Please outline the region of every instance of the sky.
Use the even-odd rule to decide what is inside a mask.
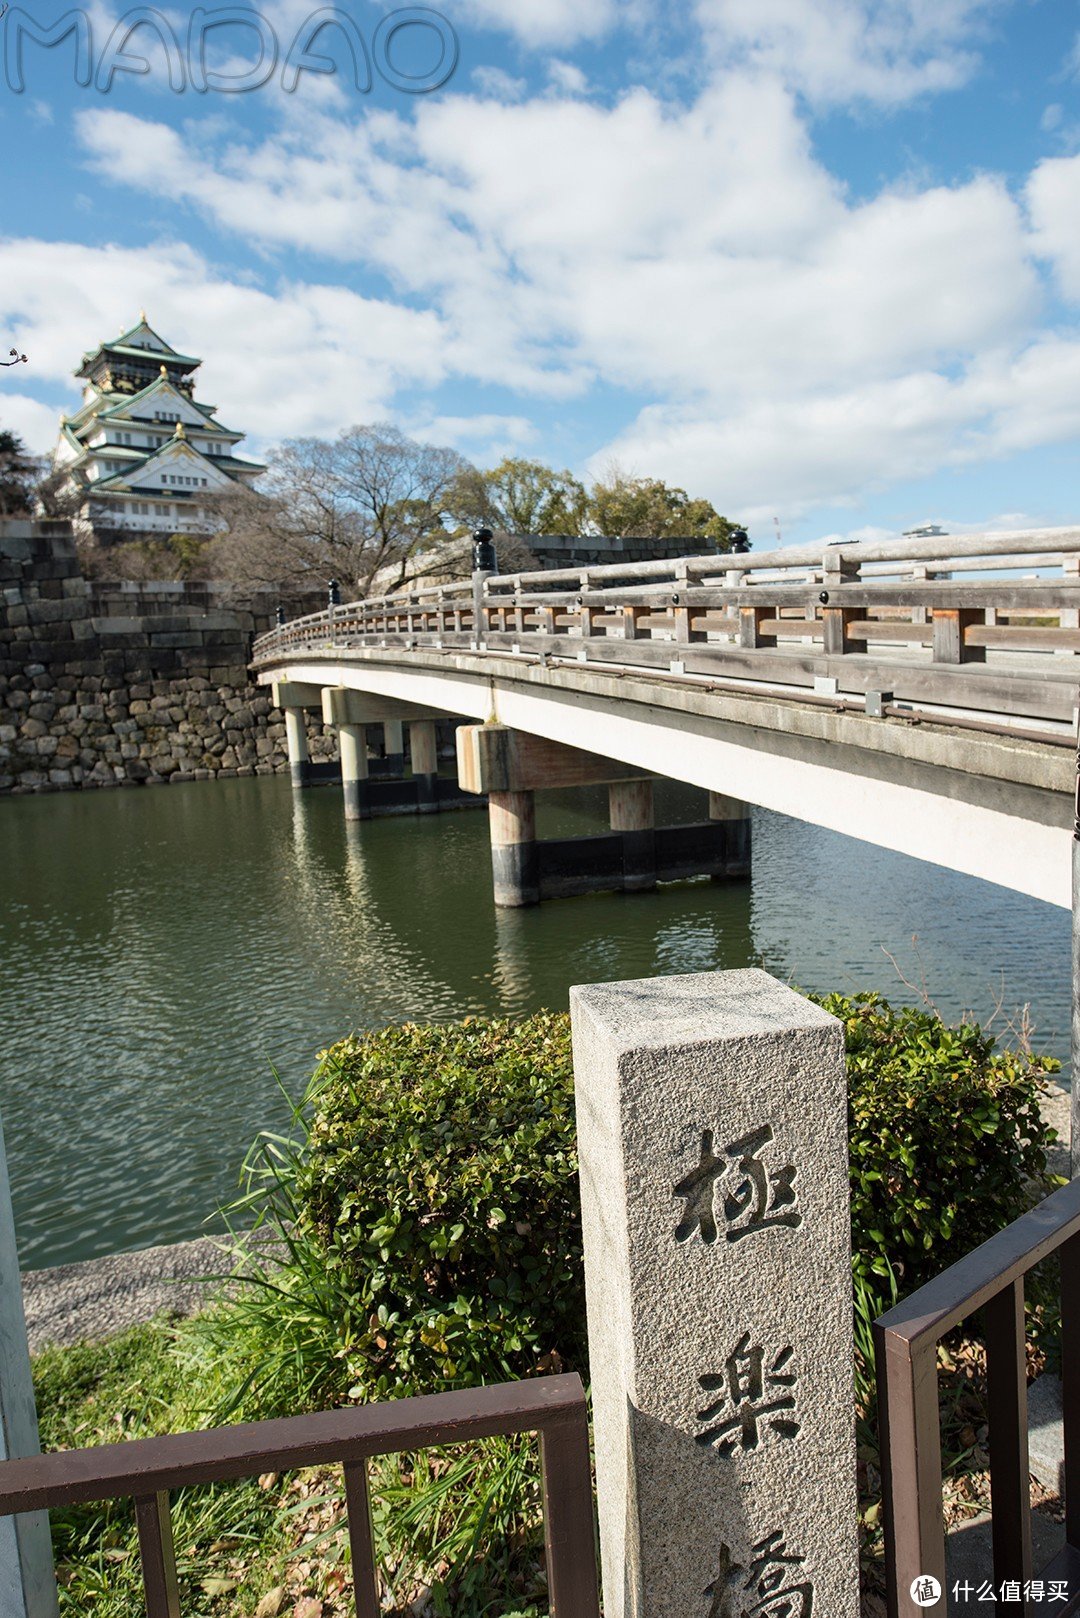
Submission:
[[[490,466],[507,454],[530,456],[588,479],[611,466],[674,483],[748,525],[754,546],[889,533],[932,521],[952,530],[1053,525],[1080,521],[1080,0],[442,0],[439,10],[351,1],[337,7],[296,0],[176,10],[91,1],[84,38],[47,39],[48,27],[73,14],[67,0],[43,0],[0,19],[0,135],[5,147],[0,275],[0,348],[26,351],[29,363],[0,372],[0,420],[42,453],[54,444],[60,411],[77,407],[80,355],[147,316],[180,352],[204,356],[198,395],[262,457],[279,441],[382,420]]]

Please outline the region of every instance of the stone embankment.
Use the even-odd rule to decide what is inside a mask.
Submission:
[[[30,792],[271,774],[288,769],[284,721],[263,690],[251,683],[248,666],[252,636],[269,626],[277,602],[266,593],[237,605],[218,585],[98,584],[82,576],[67,523],[0,522],[0,792]],[[308,739],[315,760],[333,757],[333,740],[317,725]]]

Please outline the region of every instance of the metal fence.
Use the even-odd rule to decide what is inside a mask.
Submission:
[[[909,1598],[910,1586],[921,1575],[934,1575],[943,1585],[946,1577],[942,1500],[942,1469],[937,1371],[937,1344],[968,1316],[981,1309],[987,1358],[994,1584],[1030,1582],[1033,1574],[1029,1492],[1024,1277],[1053,1252],[1060,1253],[1065,1463],[1066,1546],[1040,1575],[1046,1581],[1066,1581],[1072,1600],[1052,1609],[1064,1616],[1080,1608],[1080,1182],[1075,1179],[881,1317],[875,1324],[889,1618],[906,1618],[919,1610]],[[997,1604],[997,1613],[1025,1614],[1029,1608],[1023,1598]]]
[[[374,1456],[507,1434],[537,1431],[540,1441],[549,1601],[553,1618],[599,1618],[597,1573],[586,1404],[582,1383],[574,1374],[372,1404],[329,1412],[44,1455],[0,1464],[0,1516],[119,1498],[134,1499],[148,1618],[182,1618],[170,1517],[170,1490],[320,1465],[342,1465],[357,1618],[379,1618],[381,1611],[371,1529],[367,1463]]]

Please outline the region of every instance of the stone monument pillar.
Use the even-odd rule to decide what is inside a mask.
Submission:
[[[571,997],[605,1618],[858,1618],[859,1601],[846,1090],[842,1025],[759,969],[631,981],[571,989]]]

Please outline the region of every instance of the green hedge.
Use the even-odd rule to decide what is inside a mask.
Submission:
[[[344,1041],[328,1052],[313,1080],[314,1117],[293,1193],[304,1225],[321,1246],[335,1290],[352,1300],[354,1317],[348,1358],[373,1394],[383,1394],[527,1375],[559,1356],[567,1368],[584,1365],[584,1317],[572,1071],[568,1018],[542,1013],[521,1023],[469,1020],[449,1027],[407,1025]]]
[[[1035,1190],[1048,1191],[1057,1183],[1048,1178],[1046,1148],[1055,1137],[1042,1120],[1039,1101],[1045,1075],[1061,1069],[1055,1059],[996,1049],[995,1039],[971,1023],[950,1027],[935,1016],[913,1008],[894,1009],[876,993],[811,997],[844,1023],[848,1083],[853,1245],[856,1273],[885,1275],[890,1263],[904,1296],[1024,1212]]]
[[[369,1397],[518,1377],[560,1367],[586,1370],[585,1312],[568,1017],[544,1013],[520,1022],[469,1019],[453,1026],[403,1026],[347,1039],[325,1053],[306,1097],[307,1140],[268,1176],[270,1210],[289,1233],[291,1260],[264,1289],[259,1311],[282,1328],[272,1354],[292,1365],[315,1355],[315,1379],[324,1398],[328,1340],[344,1390]],[[973,1025],[950,1029],[935,1017],[863,995],[814,997],[845,1023],[850,1100],[852,1212],[856,1275],[865,1286],[891,1270],[904,1294],[1024,1211],[1036,1187],[1049,1190],[1044,1150],[1050,1138],[1038,1111],[1042,1076],[1059,1064],[994,1049],[994,1041]]]

